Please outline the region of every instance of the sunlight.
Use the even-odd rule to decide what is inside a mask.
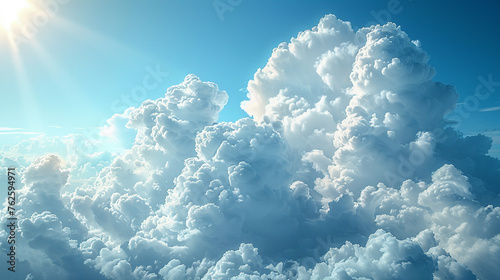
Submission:
[[[0,0],[0,26],[9,31],[13,23],[17,22],[19,15],[21,11],[30,6],[26,0]]]
[[[33,89],[30,81],[27,74],[26,70],[25,63],[19,53],[15,48],[12,54],[11,58],[13,61],[14,70],[16,74],[17,80],[18,92],[20,99],[19,107],[22,112],[24,112],[24,117],[28,120],[28,124],[32,127],[40,128],[42,125],[40,116],[42,116],[41,112],[38,106],[33,97],[35,93]]]

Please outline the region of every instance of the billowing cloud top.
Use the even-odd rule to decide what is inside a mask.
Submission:
[[[487,155],[492,140],[484,136],[465,137],[445,124],[445,115],[453,110],[458,97],[453,87],[432,80],[436,71],[428,64],[429,56],[394,23],[353,30],[350,23],[328,14],[313,28],[278,46],[263,69],[259,69],[248,85],[248,100],[241,105],[252,116],[233,123],[217,123],[218,115],[229,97],[214,84],[190,75],[180,84],[169,88],[163,98],[148,100],[109,121],[110,125],[125,123],[136,132],[134,147],[118,155],[78,152],[65,155],[46,155],[30,163],[19,162],[23,179],[19,197],[18,268],[12,279],[401,279],[500,279],[500,161]],[[7,232],[3,228],[0,234],[2,253],[6,253]],[[56,143],[73,147],[75,140]],[[3,162],[11,164],[13,159],[3,158]],[[6,222],[6,214],[2,213],[2,223]]]

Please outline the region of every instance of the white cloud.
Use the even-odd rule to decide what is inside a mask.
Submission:
[[[0,131],[0,135],[38,135],[43,134],[39,132],[21,131],[16,129],[14,130],[8,130]]]
[[[101,142],[100,145],[104,146],[104,149],[119,152],[131,148],[134,142],[136,135],[136,131],[133,129],[125,127],[129,120],[128,114],[134,109],[129,108],[122,114],[117,114],[113,115],[109,120],[108,118],[106,125],[100,129],[99,135],[103,138],[100,139]]]
[[[113,116],[100,131],[108,143],[130,143],[126,148],[113,154],[100,151],[91,138],[74,135],[56,138],[40,136],[14,146],[19,155],[27,155],[34,150],[49,154],[36,159],[1,157],[2,162],[18,166],[23,177],[19,192],[19,224],[22,235],[19,279],[34,278],[129,279],[401,279],[498,279],[500,252],[500,161],[487,155],[493,141],[482,135],[464,137],[460,132],[444,127],[444,116],[454,108],[457,98],[453,87],[432,81],[435,71],[428,63],[428,55],[398,27],[392,23],[355,30],[348,23],[328,14],[317,26],[278,46],[263,69],[259,69],[248,85],[249,100],[241,105],[252,116],[233,123],[217,123],[218,115],[229,97],[213,83],[205,82],[190,74],[183,82],[168,89],[164,97],[143,102],[141,106]],[[0,240],[6,240],[6,231],[1,229]]]
[[[498,107],[494,107],[484,108],[479,111],[483,112],[487,112],[496,111],[500,110],[500,106],[496,106]]]

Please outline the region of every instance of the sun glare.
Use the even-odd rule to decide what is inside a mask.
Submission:
[[[17,21],[20,13],[23,9],[28,7],[29,5],[26,0],[0,0],[0,26],[7,30],[10,30],[12,24]]]

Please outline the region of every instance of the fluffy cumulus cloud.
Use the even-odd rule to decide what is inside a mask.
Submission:
[[[113,116],[99,133],[113,143],[133,143],[129,149],[110,152],[97,152],[86,139],[76,136],[54,139],[38,139],[15,146],[16,151],[28,153],[32,146],[55,147],[63,153],[44,155],[34,160],[6,155],[0,158],[4,166],[17,166],[22,178],[18,185],[18,268],[12,279],[435,279],[500,279],[500,161],[488,155],[492,140],[482,135],[467,137],[447,125],[446,115],[454,109],[458,96],[453,87],[434,81],[435,71],[421,45],[392,23],[354,30],[349,23],[327,14],[317,25],[275,48],[265,67],[258,69],[248,86],[248,99],[241,105],[251,117],[231,123],[217,123],[218,117],[229,96],[212,83],[189,74],[183,82],[168,89],[164,97],[145,101],[138,107]],[[2,228],[0,238],[2,254],[7,254],[7,232]],[[2,225],[8,217],[1,213]]]

